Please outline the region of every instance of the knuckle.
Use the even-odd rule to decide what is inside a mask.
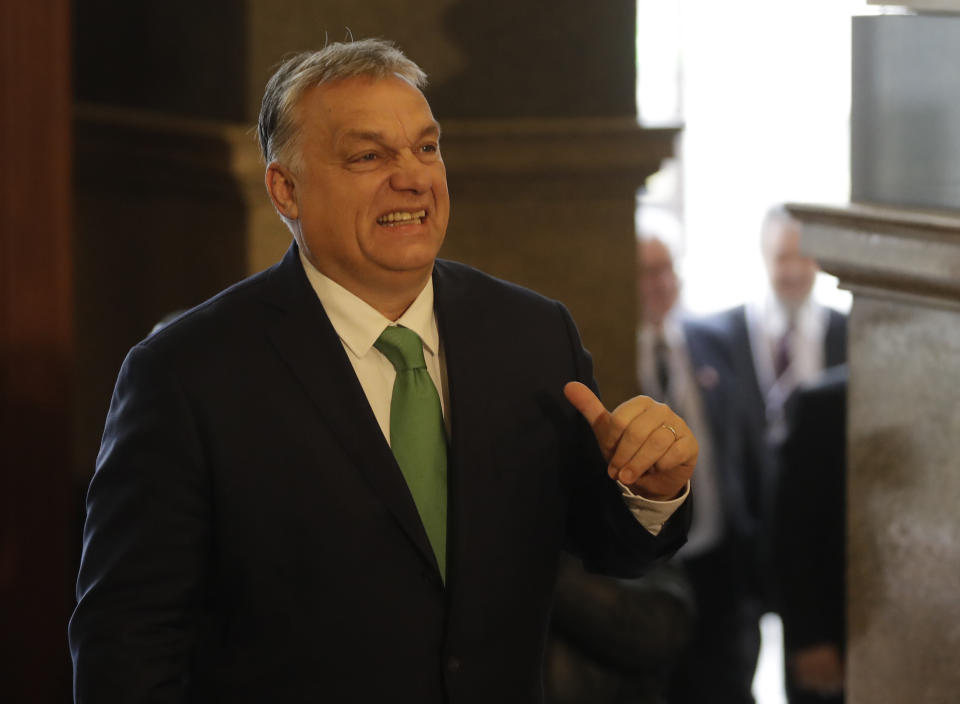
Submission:
[[[663,457],[668,451],[673,442],[672,434],[668,440],[664,438],[662,433],[658,433],[651,437],[649,443],[652,454],[656,455],[658,459]]]
[[[621,415],[613,414],[609,417],[608,424],[608,431],[610,435],[618,438],[628,429],[628,423]]]
[[[673,413],[670,407],[665,403],[653,400],[646,410],[646,412],[656,415],[658,417],[667,417]]]
[[[653,468],[653,463],[649,458],[639,453],[632,458],[626,466],[630,469],[638,476],[649,478],[649,474]]]
[[[626,430],[624,434],[625,439],[629,441],[633,445],[639,446],[647,440],[647,434],[639,427],[635,424],[631,424]]]

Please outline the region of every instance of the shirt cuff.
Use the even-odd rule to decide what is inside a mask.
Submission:
[[[635,494],[624,484],[616,480],[622,491],[622,496],[625,503],[638,522],[649,532],[654,536],[659,535],[663,525],[684,502],[688,497],[690,490],[690,482],[688,481],[682,494],[677,498],[666,501],[651,500]]]

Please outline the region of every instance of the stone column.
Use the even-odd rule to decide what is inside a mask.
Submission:
[[[960,531],[960,391],[960,214],[851,204],[848,208],[790,207],[804,223],[804,247],[855,294],[849,330],[850,364],[847,501],[848,701],[854,704],[944,704],[955,701],[960,684],[956,655],[960,650]]]
[[[847,701],[853,704],[942,704],[957,701],[960,682],[957,655],[960,650],[960,458],[960,148],[960,81],[954,68],[960,61],[960,15],[940,15],[859,17],[854,20],[851,179],[853,203],[845,207],[791,206],[790,211],[804,223],[803,247],[855,294],[850,319],[850,391],[848,417],[847,539],[848,665]]]

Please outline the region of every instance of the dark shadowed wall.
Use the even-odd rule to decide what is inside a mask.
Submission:
[[[0,173],[0,700],[12,703],[63,702],[69,699],[70,673],[65,627],[71,603],[73,563],[77,547],[72,462],[73,381],[75,370],[71,205],[71,110],[69,6],[67,2],[0,3],[0,148],[5,164]]]

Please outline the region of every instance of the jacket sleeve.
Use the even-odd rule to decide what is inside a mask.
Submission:
[[[96,468],[87,496],[83,551],[77,587],[78,603],[70,623],[69,638],[74,664],[76,702],[180,702],[200,616],[210,558],[211,518],[210,486],[205,471],[197,430],[185,395],[177,379],[161,364],[156,353],[143,343],[129,353],[121,369],[109,411]]]

